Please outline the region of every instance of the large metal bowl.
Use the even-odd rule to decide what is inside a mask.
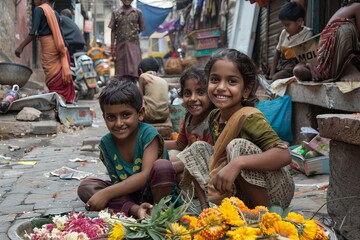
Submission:
[[[16,84],[20,87],[23,87],[28,81],[30,77],[33,72],[32,69],[24,65],[8,62],[0,62],[0,84],[3,85],[12,85]]]

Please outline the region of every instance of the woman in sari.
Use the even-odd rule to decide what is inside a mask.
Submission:
[[[69,60],[69,55],[62,36],[59,25],[60,20],[59,15],[55,13],[51,7],[51,0],[34,0],[36,7],[34,10],[33,17],[32,28],[25,40],[19,45],[15,52],[16,56],[19,58],[23,50],[34,38],[36,36],[40,42],[42,51],[41,62],[45,75],[45,82],[50,92],[55,92],[59,94],[65,102],[70,103],[75,102],[75,89],[70,71]]]

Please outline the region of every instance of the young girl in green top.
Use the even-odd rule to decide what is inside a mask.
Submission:
[[[294,193],[294,184],[292,178],[283,168],[291,162],[291,158],[288,148],[277,135],[266,120],[263,114],[255,108],[251,107],[257,100],[255,93],[257,88],[257,78],[255,66],[249,57],[234,49],[225,49],[219,51],[212,56],[205,67],[205,72],[208,82],[207,89],[209,98],[217,108],[210,113],[209,120],[210,132],[215,143],[214,147],[203,141],[194,142],[188,149],[181,152],[178,156],[185,166],[201,186],[206,199],[211,202],[219,204],[223,198],[233,195],[240,198],[250,207],[259,205],[268,206],[273,203],[279,203],[283,208],[289,205]],[[201,202],[202,207],[206,207],[207,202]]]

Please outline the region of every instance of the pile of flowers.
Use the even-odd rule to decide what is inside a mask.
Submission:
[[[273,207],[277,212],[273,212],[271,208],[260,206],[250,210],[242,201],[234,197],[223,199],[221,206],[215,206],[205,209],[197,216],[187,214],[187,210],[190,205],[189,203],[176,208],[174,204],[170,202],[170,198],[165,198],[161,200],[159,204],[155,205],[151,215],[140,221],[136,221],[135,219],[117,215],[110,216],[110,214],[103,211],[95,218],[85,217],[80,213],[72,213],[68,216],[57,216],[53,218],[53,223],[43,225],[42,228],[35,228],[33,234],[28,234],[29,238],[33,240],[42,239],[106,239],[114,240],[131,239],[151,239],[206,240],[228,239],[234,240],[277,239],[308,240],[324,240],[329,239],[324,228],[314,220],[305,219],[302,215],[294,212],[284,211],[279,207]]]

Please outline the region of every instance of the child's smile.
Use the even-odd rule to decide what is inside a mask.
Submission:
[[[201,85],[198,80],[194,79],[189,79],[185,81],[183,93],[183,106],[186,108],[189,113],[195,117],[202,117],[203,113],[207,115],[211,104],[210,100],[207,95],[206,88],[205,86],[201,86]]]
[[[105,122],[109,130],[112,134],[116,140],[122,140],[130,138],[136,134],[138,129],[139,119],[141,114],[139,113],[132,107],[128,104],[118,104],[114,105],[104,105],[104,116]]]
[[[230,115],[237,110],[243,105],[241,103],[243,98],[248,96],[245,90],[243,77],[236,66],[233,62],[227,59],[220,59],[215,62],[212,67],[209,78],[208,89],[208,93],[209,97],[214,104],[221,110],[223,115]]]

